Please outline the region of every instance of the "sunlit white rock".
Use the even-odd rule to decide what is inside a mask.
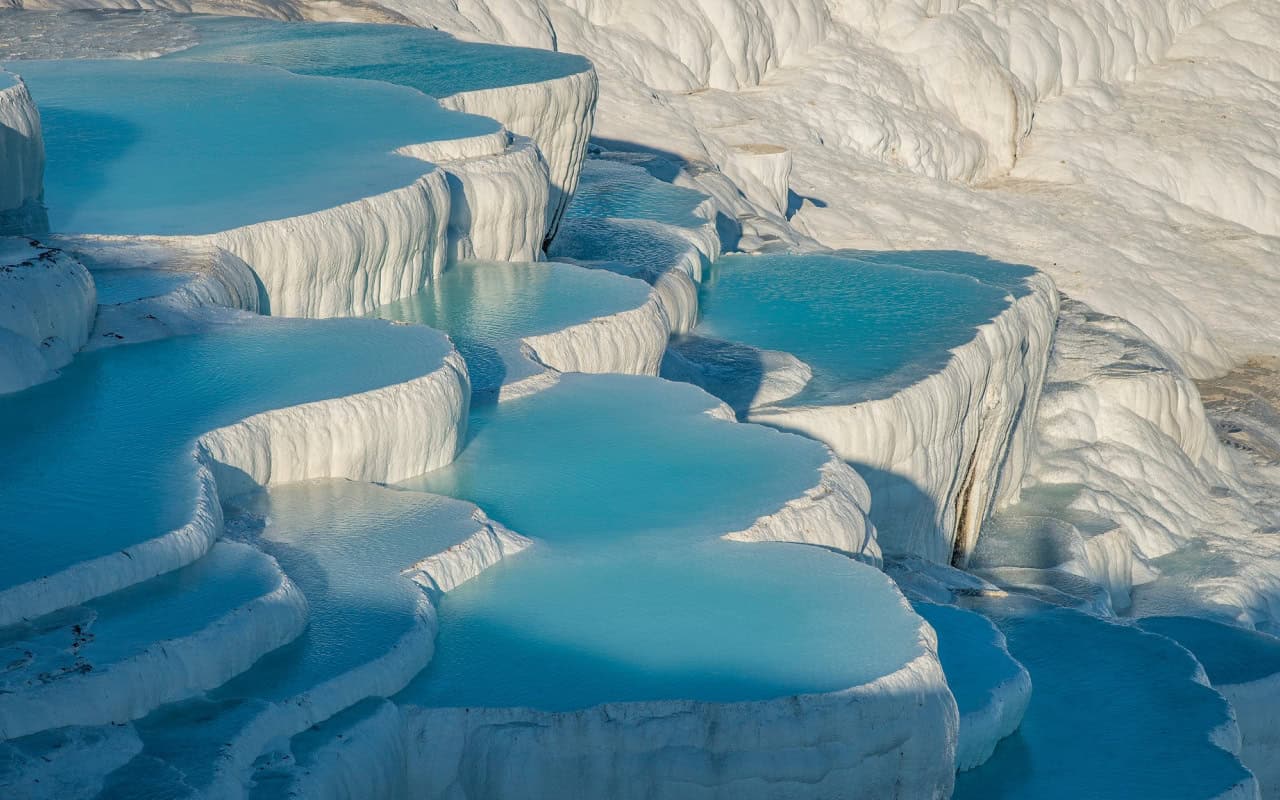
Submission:
[[[722,166],[722,171],[731,178],[743,193],[758,206],[785,216],[788,210],[789,179],[792,167],[792,157],[786,149],[775,145],[757,144],[742,144],[732,146],[729,150],[729,159]]]
[[[5,212],[11,212],[38,200],[41,194],[44,163],[44,150],[38,110],[26,86],[17,76],[0,68],[0,233],[9,233],[5,229]]]
[[[0,393],[18,391],[56,376],[56,370],[65,365],[86,342],[94,322],[96,296],[93,281],[83,265],[67,252],[22,237],[0,238],[0,312]]]
[[[536,145],[548,164],[551,188],[547,210],[546,239],[554,238],[560,220],[576,186],[595,114],[598,84],[594,69],[549,81],[458,93],[440,100],[444,107],[494,118],[514,133],[528,138]]]

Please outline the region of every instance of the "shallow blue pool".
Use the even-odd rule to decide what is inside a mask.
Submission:
[[[299,76],[265,67],[154,60],[13,62],[10,67],[25,77],[41,111],[47,156],[45,195],[50,229],[63,233],[143,234],[203,234],[314,212],[407,186],[430,169],[422,162],[392,152],[408,144],[471,136],[497,129],[493,120],[448,111],[418,92],[397,86]]]
[[[717,401],[692,386],[635,376],[565,374],[555,386],[532,396],[473,411],[467,445],[454,464],[406,483],[412,488],[468,499],[517,532],[555,543],[599,543],[621,538],[658,540],[676,544],[739,530],[815,485],[829,452],[819,443],[760,426],[727,424],[704,413]]]
[[[833,690],[864,683],[893,671],[916,655],[918,622],[885,575],[843,555],[800,545],[736,543],[719,538],[777,509],[815,483],[828,453],[817,443],[758,427],[716,420],[704,413],[715,401],[691,387],[650,378],[566,375],[556,387],[473,414],[472,439],[455,464],[405,485],[470,499],[510,528],[537,540],[534,546],[443,597],[437,657],[398,700],[434,706],[524,706],[552,710],[582,708],[605,702],[668,699],[736,701]]]
[[[253,543],[275,558],[306,596],[310,610],[308,628],[298,640],[264,657],[250,670],[209,695],[215,699],[253,698],[284,701],[390,653],[411,629],[424,626],[426,599],[421,588],[400,573],[422,560],[458,544],[479,529],[470,504],[438,496],[340,480],[319,480],[281,486],[239,500],[228,524],[242,532],[253,531],[255,517],[260,529],[250,534]]]
[[[1217,798],[1249,775],[1236,758],[1210,741],[1213,730],[1229,721],[1229,707],[1219,694],[1195,680],[1197,665],[1191,655],[1167,639],[1071,610],[1042,607],[1022,613],[996,616],[995,620],[1006,636],[1010,653],[1030,671],[1033,688],[1030,705],[1018,731],[1001,742],[988,762],[958,776],[955,796],[958,800],[1016,798],[1117,798]]]
[[[568,218],[614,218],[648,220],[686,228],[699,228],[709,221],[695,212],[707,198],[702,193],[657,179],[641,166],[604,159],[589,159],[584,163],[577,190],[566,214]]]
[[[219,542],[202,558],[188,566],[134,586],[36,620],[31,624],[0,630],[0,653],[14,662],[0,677],[0,693],[35,688],[47,682],[50,674],[65,675],[86,664],[99,673],[137,657],[156,642],[180,639],[206,629],[218,620],[278,589],[282,577],[276,564],[254,548],[235,543]]]
[[[650,289],[646,284],[607,273],[553,262],[522,263],[461,262],[453,266],[420,293],[375,310],[372,316],[421,324],[448,332],[467,362],[474,390],[496,389],[506,381],[526,376],[509,372],[520,368],[513,357],[523,337],[554,332],[598,317],[620,313],[641,306],[648,298]]]
[[[1137,624],[1145,630],[1168,637],[1190,650],[1204,668],[1211,683],[1217,685],[1249,683],[1280,672],[1280,638],[1251,630],[1202,618],[1170,616],[1166,617],[1148,617],[1137,620]]]
[[[135,723],[147,750],[111,777],[103,797],[176,797],[207,789],[230,742],[250,740],[265,727],[284,736],[302,735],[291,744],[295,756],[308,739],[292,713],[323,715],[374,692],[393,690],[431,657],[428,599],[423,591],[400,573],[423,559],[459,543],[479,529],[472,505],[451,499],[340,480],[319,480],[279,486],[237,499],[228,510],[228,534],[247,540],[275,558],[307,599],[307,627],[300,637],[261,658],[252,668],[199,698],[164,706]],[[350,715],[340,713],[327,724],[339,726]]]
[[[587,217],[583,218],[566,218],[547,252],[550,257],[585,262],[600,262],[592,265],[630,275],[647,275],[656,276],[674,269],[689,269],[690,243],[671,233],[660,224],[648,220],[636,219]]]
[[[436,30],[406,26],[339,23],[288,23],[257,19],[206,17],[190,17],[182,20],[195,28],[200,44],[174,54],[171,58],[252,63],[275,66],[303,74],[378,80],[414,88],[437,98],[469,91],[546,81],[590,70],[590,63],[581,56],[544,50],[464,42]]]
[[[707,261],[707,257],[696,252],[690,241],[672,228],[699,229],[710,222],[697,212],[707,196],[656,177],[655,173],[674,179],[679,169],[664,159],[634,156],[635,163],[607,158],[593,158],[585,162],[576,191],[559,230],[548,251],[551,257],[571,260],[653,282],[660,275],[675,269],[685,270],[696,280]]]
[[[989,622],[978,613],[956,607],[916,601],[913,608],[937,631],[939,656],[950,688],[962,715],[979,711],[991,703],[994,689],[1017,678],[1020,672],[1018,664],[999,645],[998,638]]]
[[[145,268],[92,270],[92,275],[96,289],[98,303],[104,305],[119,304],[166,294],[191,281],[192,275],[175,271]]]
[[[605,702],[677,699],[730,702],[845,689],[874,680],[900,667],[917,654],[916,625],[885,576],[873,568],[822,549],[790,544],[749,544],[717,541],[671,546],[629,541],[600,546],[567,547],[541,544],[446,595],[441,604],[441,626],[436,657],[421,677],[396,699],[404,703],[451,707],[530,707],[555,711],[587,707]]]
[[[842,253],[727,256],[719,261],[701,287],[698,334],[791,353],[812,367],[814,377],[801,393],[784,402],[791,404],[855,402],[882,397],[940,370],[949,360],[951,350],[972,340],[979,326],[993,319],[1008,306],[1010,297],[1026,291],[1022,282],[1033,270],[962,253],[926,252],[870,253],[850,251]]]
[[[192,442],[198,435],[258,412],[363,391],[408,380],[438,368],[449,345],[444,337],[426,330],[363,320],[321,321],[258,319],[247,325],[223,327],[216,332],[83,353],[55,380],[0,399],[0,542],[0,589],[27,582],[160,536],[189,522],[196,488]]]

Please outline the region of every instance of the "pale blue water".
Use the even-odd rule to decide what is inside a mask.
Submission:
[[[816,484],[828,451],[816,442],[759,426],[732,425],[703,414],[717,401],[691,386],[634,375],[563,375],[557,385],[531,396],[474,411],[469,424],[469,442],[454,464],[404,483],[408,487],[470,500],[515,531],[553,543],[605,543],[622,539],[678,544],[741,529]]]
[[[746,700],[845,688],[884,676],[916,655],[916,622],[887,578],[877,570],[830,551],[796,545],[735,543],[718,537],[745,527],[815,484],[827,451],[813,442],[767,429],[715,420],[703,413],[714,401],[692,387],[637,377],[566,375],[556,387],[473,414],[472,439],[456,463],[405,485],[471,499],[512,529],[538,540],[535,545],[442,598],[437,657],[397,700],[435,706],[528,706],[552,710],[582,708],[605,702],[663,699]]]
[[[302,74],[377,80],[414,88],[437,98],[469,91],[552,80],[592,69],[588,60],[580,56],[536,49],[463,42],[439,31],[406,26],[339,23],[283,23],[270,20],[197,16],[183,19],[197,31],[200,43],[169,58],[252,63],[275,66]]]
[[[436,658],[419,679],[397,698],[400,702],[433,706],[532,707],[547,710],[572,710],[605,702],[675,699],[730,702],[844,689],[871,681],[898,668],[916,654],[915,625],[885,577],[875,569],[822,549],[797,545],[706,542],[666,545],[632,542],[586,547],[538,546],[446,595],[441,604],[441,627]]]
[[[555,331],[599,317],[637,308],[647,301],[650,288],[641,282],[567,264],[547,262],[521,263],[459,262],[419,293],[375,310],[372,316],[427,325],[448,333],[466,360],[474,389],[495,389],[512,376],[507,374],[510,365],[502,354],[513,352],[521,338]]]
[[[288,702],[328,681],[346,679],[356,698],[382,684],[383,676],[377,673],[351,679],[349,673],[391,653],[426,613],[424,591],[399,573],[420,560],[457,544],[476,531],[472,506],[443,497],[340,480],[318,480],[285,485],[237,499],[228,510],[228,531],[271,554],[305,595],[309,608],[308,627],[297,640],[262,657],[251,669],[199,699],[162,707],[136,723],[145,745],[144,755],[113,775],[103,796],[111,798],[166,798],[187,796],[193,787],[203,787],[212,778],[218,750],[241,735],[274,703]],[[329,729],[360,712],[353,708],[328,722]],[[429,644],[419,642],[419,657],[429,657]],[[306,744],[305,731],[297,744]]]
[[[200,629],[242,605],[273,591],[279,585],[279,575],[272,563],[251,548],[233,544],[218,544],[203,558],[189,566],[87,604],[97,615],[96,621],[84,627],[96,637],[85,653],[95,662],[114,662],[138,652],[156,642],[179,637]]]
[[[16,76],[6,71],[0,70],[0,90],[9,88],[17,83],[17,79]]]
[[[104,305],[118,304],[165,294],[174,290],[191,280],[191,275],[173,271],[145,268],[129,269],[118,269],[94,270],[91,273],[96,287],[98,303]]]
[[[118,551],[174,530],[189,521],[196,489],[192,444],[197,435],[262,411],[377,388],[423,375],[439,366],[448,346],[443,336],[426,330],[364,320],[322,321],[258,319],[247,325],[222,328],[216,332],[106,349],[79,355],[57,380],[15,394],[0,396],[0,531],[0,588],[59,572],[79,562]]]
[[[407,144],[477,135],[497,128],[493,120],[447,111],[416,91],[391,85],[298,76],[268,67],[152,60],[15,62],[10,66],[24,76],[41,110],[46,149],[45,197],[51,230],[67,233],[144,234],[202,234],[313,212],[406,186],[430,169],[423,162],[392,153]]]
[[[34,625],[5,629],[0,645],[9,645],[6,654],[13,658],[34,644],[43,649],[53,648],[64,654],[57,661],[69,667],[77,655],[99,672],[136,655],[158,642],[190,635],[240,607],[275,590],[281,578],[275,565],[258,551],[239,544],[219,543],[204,557],[189,566],[84,604],[37,620]],[[74,651],[71,625],[78,625],[87,637]],[[36,668],[53,672],[58,666],[45,660]],[[37,684],[34,674],[24,677],[32,686]]]
[[[210,694],[219,701],[235,698],[286,699],[388,653],[423,614],[425,599],[422,589],[399,573],[423,559],[460,543],[477,530],[470,505],[439,496],[337,480],[323,480],[281,486],[237,501],[231,525],[242,530],[254,515],[266,524],[250,539],[277,560],[306,596],[310,608],[309,627],[297,641],[264,657],[253,669]]]
[[[784,254],[753,256],[727,256],[718,262],[700,288],[701,316],[697,334],[793,353],[813,369],[813,378],[802,393],[784,402],[788,404],[855,402],[883,397],[940,370],[948,362],[951,350],[972,340],[978,328],[1008,307],[1010,294],[1025,291],[1021,282],[1032,272],[1029,268],[995,262],[970,254],[931,252],[865,253],[851,251],[837,254]]]
[[[642,167],[605,159],[589,159],[584,164],[577,189],[566,214],[572,218],[614,218],[650,220],[680,227],[697,228],[707,223],[706,219],[694,212],[707,197],[699,192],[659,180]]]
[[[668,226],[695,228],[705,225],[708,221],[694,212],[705,199],[701,193],[660,180],[642,166],[609,159],[589,159],[584,165],[578,188],[548,252],[551,257],[590,262],[592,266],[651,281],[672,268],[689,268],[685,263],[690,247],[689,242],[669,230]],[[655,169],[666,168],[674,175],[677,168],[656,158],[650,166]]]
[[[847,249],[835,252],[839,255],[876,264],[900,266],[970,277],[990,286],[1004,288],[1016,297],[1027,294],[1026,279],[1036,273],[1033,267],[996,260],[971,252],[951,250],[873,251]]]
[[[1171,638],[1192,652],[1203,666],[1211,684],[1234,684],[1250,682],[1280,672],[1280,638],[1256,631],[1201,618],[1172,616],[1168,617],[1147,617],[1135,621],[1142,629]]]
[[[649,220],[632,219],[572,218],[566,218],[548,250],[548,256],[587,262],[607,262],[595,265],[627,274],[645,274],[658,275],[682,264],[689,249],[688,242],[664,231],[662,226]]]
[[[1003,798],[1154,800],[1216,797],[1248,776],[1236,757],[1210,743],[1211,732],[1229,719],[1229,708],[1219,694],[1194,680],[1196,664],[1189,654],[1167,639],[1070,610],[1041,608],[995,617],[1013,656],[1029,670],[1033,685],[1032,699],[1019,731],[1001,742],[990,760],[976,769],[958,775],[955,799],[999,800]]]
[[[1015,505],[994,518],[986,521],[966,565],[969,570],[1011,567],[1047,569],[1060,566],[1083,555],[1084,539],[1079,528],[1065,520],[1037,514],[1034,507]]]
[[[913,608],[937,631],[939,656],[948,684],[954,695],[961,714],[977,711],[990,704],[992,689],[1017,677],[1020,671],[1017,663],[999,646],[998,637],[989,621],[978,613],[955,607],[916,601]]]
[[[970,570],[973,574],[1003,589],[1032,597],[1049,604],[1071,608],[1103,616],[1110,616],[1114,613],[1110,595],[1106,588],[1086,578],[1055,568],[998,567]]]

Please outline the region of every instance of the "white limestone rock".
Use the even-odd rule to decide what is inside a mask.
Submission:
[[[53,378],[86,343],[94,321],[96,294],[92,279],[83,265],[67,252],[23,237],[0,237],[0,394],[17,391]]]
[[[0,68],[0,233],[17,233],[22,231],[7,230],[6,212],[16,212],[33,203],[38,202],[42,194],[45,157],[39,112],[25,84],[19,76]]]

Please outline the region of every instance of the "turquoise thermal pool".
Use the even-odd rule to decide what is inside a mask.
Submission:
[[[1002,613],[997,606],[995,620],[1006,636],[1010,653],[1030,671],[1033,687],[1030,705],[1018,731],[999,744],[989,762],[958,777],[955,796],[958,800],[1016,798],[1146,797],[1175,799],[1222,796],[1249,776],[1237,758],[1211,741],[1216,729],[1230,719],[1230,708],[1221,696],[1195,679],[1198,666],[1190,654],[1167,639],[1075,611],[1034,604],[1020,612]]]
[[[1212,684],[1244,684],[1280,673],[1280,638],[1233,625],[1228,625],[1201,617],[1144,617],[1137,622],[1142,629],[1168,637],[1191,651],[1202,665]]]
[[[217,328],[214,332],[81,353],[57,380],[0,398],[0,451],[6,454],[0,465],[0,538],[7,551],[23,557],[0,559],[0,589],[12,587],[139,544],[180,528],[192,519],[197,489],[193,440],[206,432],[263,411],[352,394],[410,380],[439,368],[449,348],[446,338],[432,331],[374,321],[309,321],[266,319]]]
[[[249,63],[276,66],[299,74],[375,80],[413,88],[436,98],[477,90],[549,81],[589,70],[591,64],[581,56],[550,51],[461,41],[439,31],[408,26],[341,23],[289,23],[260,19],[197,16],[180,18],[194,28],[199,43],[169,56],[178,59]]]
[[[715,264],[700,289],[700,321],[695,334],[790,353],[809,365],[814,375],[803,391],[783,404],[837,404],[879,399],[943,369],[953,349],[973,340],[978,327],[1000,315],[1032,269],[989,261],[971,254],[926,252],[878,253],[848,253],[727,256]]]
[[[711,538],[742,529],[818,483],[820,467],[829,459],[828,451],[816,442],[753,425],[733,425],[706,414],[718,402],[698,389],[653,378],[565,374],[556,385],[531,396],[474,411],[468,426],[469,441],[454,463],[404,484],[410,488],[464,498],[517,532],[554,543],[573,541],[589,546],[622,538],[674,542]]]
[[[243,698],[283,701],[390,654],[415,629],[423,629],[421,640],[430,637],[428,601],[421,587],[400,574],[422,560],[463,542],[480,528],[472,505],[444,497],[339,480],[319,480],[286,485],[240,498],[235,504],[228,524],[277,560],[306,596],[310,612],[308,628],[297,640],[262,659],[254,668],[210,694],[217,702]],[[430,656],[430,648],[417,643],[406,646],[419,652],[413,674]]]
[[[814,441],[711,417],[715,400],[694,388],[650,378],[567,375],[550,389],[473,413],[471,442],[453,465],[406,483],[407,487],[470,499],[535,545],[442,597],[437,655],[427,669],[397,698],[404,703],[433,706],[520,706],[560,712],[608,702],[671,699],[733,701],[837,690],[873,681],[900,668],[918,654],[917,620],[884,574],[845,555],[803,545],[726,542],[721,535],[744,529],[816,484],[829,453]]]
[[[171,270],[143,268],[93,269],[92,274],[97,293],[98,303],[102,305],[120,304],[163,295],[175,290],[192,281],[193,275]]]
[[[183,235],[213,233],[264,221],[308,214],[408,186],[432,168],[425,163],[393,152],[407,145],[479,135],[498,129],[492,120],[443,110],[434,100],[412,90],[385,84],[305,77],[266,67],[159,60],[121,61],[15,62],[8,67],[23,75],[41,110],[47,158],[45,201],[50,229],[62,233]]]
[[[436,659],[398,699],[407,704],[450,707],[529,707],[550,711],[567,711],[617,701],[682,700],[733,702],[840,690],[864,684],[895,671],[919,654],[914,624],[892,585],[873,568],[824,550],[800,545],[705,542],[674,548],[640,544],[571,548],[540,544],[445,596],[441,603],[441,628]]]
[[[597,318],[638,308],[648,300],[650,289],[645,283],[608,273],[555,262],[519,263],[466,262],[454,264],[436,280],[417,294],[375,310],[373,316],[424,325],[448,332],[467,362],[474,390],[490,390],[538,371],[538,367],[518,355],[521,338],[550,333]]]
[[[698,228],[707,223],[707,219],[695,212],[708,201],[702,193],[657,179],[641,166],[604,159],[590,159],[584,163],[577,190],[566,213],[569,218],[607,218],[651,221],[684,228]]]

